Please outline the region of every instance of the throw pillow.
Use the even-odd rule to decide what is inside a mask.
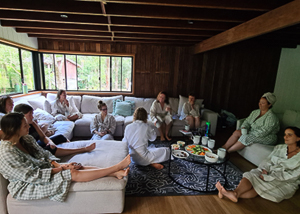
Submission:
[[[43,110],[39,108],[35,110],[34,109],[33,117],[38,120],[50,121],[54,122],[55,120],[55,118],[50,114],[44,110]]]
[[[72,111],[69,113],[72,114],[78,112],[79,112],[79,111],[75,104],[73,97],[69,97],[71,98],[69,100],[68,98],[69,104],[72,108]]]
[[[112,114],[114,115],[129,116],[133,115],[135,108],[135,103],[132,101],[126,100],[128,101],[123,101],[119,99],[115,100],[114,99],[113,106],[113,112]]]
[[[44,106],[44,110],[50,114],[52,113],[51,106],[50,102],[47,100],[45,100],[44,104],[43,108]]]
[[[184,103],[188,101],[188,97],[186,97],[179,95],[179,102],[178,111],[178,115],[181,115],[182,108],[184,104]],[[200,110],[203,102],[203,99],[196,99],[195,103],[199,105],[200,106]]]
[[[32,99],[28,100],[28,101],[33,108],[34,109],[39,109],[37,108],[43,109],[44,101],[47,99],[43,96],[41,96],[35,99]]]

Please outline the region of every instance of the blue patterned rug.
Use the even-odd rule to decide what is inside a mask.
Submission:
[[[149,166],[139,166],[135,164],[130,165],[130,171],[126,188],[126,196],[166,196],[189,195],[195,195],[216,194],[216,191],[207,193],[192,190],[183,187],[174,182],[168,175],[169,162],[163,162],[164,168],[161,170],[157,170]],[[206,185],[207,167],[175,158],[171,165],[171,172],[176,181],[185,185],[204,192]],[[226,188],[229,189],[235,189],[242,177],[243,172],[231,163],[227,161],[226,172],[227,183]],[[224,185],[224,180],[215,169],[211,168],[210,173],[208,189],[210,191],[215,190],[215,185],[218,180]],[[157,147],[169,147],[170,142],[162,142],[158,141],[153,143]],[[217,169],[223,172],[223,166],[216,166]],[[184,170],[188,168],[188,171]]]

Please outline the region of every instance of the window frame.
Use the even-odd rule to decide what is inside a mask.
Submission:
[[[78,84],[77,86],[77,90],[68,90],[67,87],[67,77],[66,62],[64,59],[65,74],[65,85],[66,91],[71,92],[74,94],[94,94],[109,95],[113,95],[117,94],[118,95],[122,94],[127,95],[133,95],[135,90],[135,54],[112,53],[111,54],[92,52],[84,52],[62,51],[56,51],[40,50],[39,52],[41,55],[41,69],[43,85],[42,90],[45,91],[53,91],[53,89],[46,89],[45,81],[44,58],[44,54],[53,54],[53,58],[56,54],[63,55],[63,56],[65,60],[66,59],[66,55],[75,55],[76,57],[76,63],[77,65],[78,56],[98,56],[99,58],[99,71],[101,76],[101,65],[100,60],[101,62],[101,56],[110,57],[110,91],[102,91],[82,90],[78,89]],[[123,57],[130,57],[132,58],[131,65],[132,70],[131,75],[131,91],[113,91],[112,88],[112,57],[121,57],[121,61],[122,63]],[[78,75],[77,66],[76,68],[76,74],[77,84],[78,82]],[[121,63],[121,81],[122,79],[122,65]],[[56,79],[56,68],[55,70],[55,74],[54,75]],[[101,81],[100,83],[100,90],[101,88]],[[122,81],[121,83],[121,89],[122,87]]]
[[[34,48],[29,48],[25,46],[16,44],[13,43],[0,38],[0,44],[14,48],[16,48],[18,52],[20,66],[20,70],[21,88],[21,92],[17,92],[6,94],[4,95],[8,95],[12,96],[22,94],[24,93],[22,85],[24,84],[24,74],[22,56],[22,50],[31,52],[32,68],[32,75],[34,83],[34,89],[32,90],[28,90],[28,92],[33,92],[37,90],[37,81],[35,75],[35,68],[34,64],[35,64],[33,53]],[[1,94],[0,96],[2,96]]]

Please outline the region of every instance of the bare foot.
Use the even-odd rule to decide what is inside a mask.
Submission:
[[[156,163],[153,163],[149,165],[153,167],[156,169],[160,170],[164,168],[165,167],[161,164]]]
[[[166,136],[167,140],[170,141],[172,140],[170,137]]]
[[[114,175],[117,179],[121,179],[125,176],[127,176],[130,170],[129,166],[126,170],[120,170],[114,173],[113,172],[113,177]]]
[[[89,145],[90,146],[85,147],[86,152],[90,152],[95,149],[96,145],[96,143],[93,143]]]
[[[219,181],[215,184],[217,185],[215,185],[219,192],[218,191],[218,196],[221,200],[223,197],[223,195],[221,191],[222,187],[221,183]]]
[[[119,168],[120,170],[125,168],[129,166],[130,162],[131,164],[130,154],[128,154],[122,161],[118,163]]]
[[[236,192],[232,191],[229,191],[225,190],[225,189],[222,185],[221,188],[221,193],[225,196],[232,201],[236,203],[237,201],[238,203],[238,199],[236,195]]]
[[[161,136],[160,139],[160,141],[165,141],[165,140],[164,136]]]

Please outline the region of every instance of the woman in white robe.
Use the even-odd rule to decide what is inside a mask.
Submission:
[[[132,162],[133,162],[139,165],[145,166],[150,165],[157,169],[162,169],[164,165],[158,164],[168,160],[169,158],[170,152],[169,148],[163,147],[160,148],[148,147],[148,140],[153,141],[156,139],[156,133],[154,129],[149,126],[151,125],[147,123],[147,113],[144,108],[140,107],[135,110],[134,115],[134,122],[126,127],[125,130],[124,137],[122,141],[126,142],[128,144],[129,152],[130,153]]]
[[[172,121],[171,108],[169,104],[168,97],[167,93],[162,91],[158,95],[156,100],[152,103],[152,105],[150,109],[150,115],[151,119],[160,132],[160,137],[161,141],[165,141],[165,137],[169,142],[171,139],[169,136],[169,132],[172,125]]]
[[[107,105],[101,101],[99,101],[98,106],[99,111],[100,109],[100,113],[97,115],[95,115],[94,120],[91,122],[90,127],[91,132],[93,135],[91,139],[92,140],[114,140],[113,135],[115,131],[116,127],[116,121],[113,115],[111,115],[107,114],[108,108],[107,110]]]
[[[56,101],[51,104],[52,113],[51,113],[55,118],[57,120],[64,120],[75,121],[78,119],[82,118],[83,115],[78,110],[74,104],[73,98],[71,96],[70,103],[66,98],[66,91],[64,90],[59,90],[58,89]]]
[[[222,147],[224,148],[229,152],[234,152],[242,149],[245,147],[255,143],[267,144],[271,145],[276,143],[277,139],[277,135],[276,135],[280,128],[278,119],[271,109],[275,102],[276,102],[276,98],[274,94],[267,92],[261,98],[259,102],[259,109],[253,111],[246,119],[240,128],[247,130],[248,134],[242,135],[241,130],[236,130],[232,135]]]
[[[184,103],[180,117],[180,120],[186,120],[187,124],[189,125],[191,129],[198,129],[200,126],[200,106],[197,104],[195,104],[196,99],[194,94],[190,93],[188,98],[188,102]]]
[[[224,195],[234,202],[238,202],[238,198],[253,198],[258,195],[268,200],[275,202],[281,202],[282,200],[291,198],[299,187],[300,181],[300,129],[296,127],[287,127],[285,130],[285,137],[284,135],[285,144],[277,145],[267,159],[260,164],[259,167],[243,174],[243,178],[237,188],[233,191],[228,191],[218,182],[216,185],[219,191],[219,197],[223,198]]]

